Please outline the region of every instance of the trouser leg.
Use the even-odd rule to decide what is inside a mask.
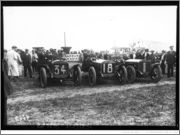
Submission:
[[[167,76],[169,79],[170,75],[170,64],[168,64],[168,72]]]
[[[32,64],[32,72],[35,72],[35,66],[33,61]]]
[[[31,67],[32,66],[28,65],[28,70],[30,77],[31,79],[32,77],[32,72]]]
[[[24,75],[26,78],[27,74],[27,66],[24,66]]]
[[[174,77],[173,76],[173,65],[171,65],[170,70],[170,76]]]
[[[163,63],[161,64],[162,74],[165,74],[165,64]]]
[[[4,110],[3,115],[4,119],[3,117],[3,124],[6,125],[7,125],[7,97],[4,97],[4,106],[3,110]]]
[[[37,72],[37,63],[38,62],[34,61],[32,67],[33,65],[33,72]]]

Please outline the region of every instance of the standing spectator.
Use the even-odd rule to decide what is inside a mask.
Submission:
[[[155,63],[155,59],[154,50],[149,51],[152,53],[149,55],[149,59],[150,59],[152,63]]]
[[[60,50],[58,50],[58,59],[61,59],[62,57],[62,51]]]
[[[37,72],[37,67],[38,61],[38,57],[35,51],[33,49],[32,52],[32,66],[33,72]]]
[[[82,49],[80,53],[79,51],[80,55],[80,61],[83,62],[84,60],[84,54],[82,53],[84,53]]]
[[[166,53],[163,49],[162,53],[160,63],[162,71],[162,74],[165,75],[165,67],[166,69],[165,61],[166,57]]]
[[[136,54],[135,50],[132,50],[132,52],[129,56],[130,59],[135,59],[136,58]]]
[[[45,63],[46,62],[45,58],[46,56],[45,55],[45,51],[43,50],[39,50],[38,57],[38,71],[40,71],[40,69],[41,65]]]
[[[3,118],[2,116],[3,120],[3,124],[6,125],[7,125],[7,99],[8,95],[10,95],[11,94],[13,90],[12,86],[8,77],[6,64],[5,61],[2,61],[2,67],[4,82],[3,81],[4,85],[2,93],[3,97],[2,98],[3,104],[3,108],[4,112],[3,113]]]
[[[143,59],[145,59],[145,60],[149,59],[149,49],[145,49],[144,53],[142,55]]]
[[[8,75],[8,66],[7,59],[8,61],[7,56],[7,50],[4,50],[3,60],[3,64],[5,65],[3,65],[5,70],[4,72]]]
[[[30,56],[29,51],[27,48],[25,51],[24,62],[23,60],[24,71],[24,75],[26,78],[27,74],[27,69],[28,71],[30,78],[32,78],[31,64],[31,54]]]
[[[23,62],[22,61],[19,54],[16,52],[17,48],[16,46],[12,46],[12,50],[8,51],[7,56],[8,70],[8,74],[11,78],[16,79],[19,77],[19,71],[18,67],[19,63]]]
[[[107,60],[108,60],[108,54],[106,52],[104,55],[104,59]]]
[[[62,59],[66,59],[66,55],[65,51],[62,51]]]
[[[173,67],[176,61],[175,58],[176,58],[175,54],[176,56],[174,49],[173,51],[173,46],[170,46],[170,51],[168,51],[166,56],[166,60],[168,67],[168,72],[167,77],[170,78],[168,77],[173,77]]]
[[[19,76],[22,76],[23,74],[23,68],[22,61],[21,50],[19,49],[17,49],[17,52],[19,56],[17,56],[21,58],[21,62],[18,63]]]
[[[145,51],[144,49],[140,49],[136,51],[136,59],[144,59]]]
[[[7,99],[8,95],[9,95],[11,94],[13,89],[9,79],[8,76],[8,70],[7,55],[7,50],[4,50],[4,54],[3,57],[4,55],[2,62],[2,71],[4,80],[3,81],[4,85],[2,93],[3,97],[2,96],[3,106],[3,111],[4,109],[3,116],[3,124],[6,125],[7,125]]]

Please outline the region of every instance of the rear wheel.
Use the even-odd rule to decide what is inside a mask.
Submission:
[[[134,67],[129,65],[129,66],[126,67],[127,71],[127,82],[129,83],[133,83],[135,81],[136,77],[136,72],[134,68]]]
[[[89,75],[88,80],[89,78],[89,84],[90,86],[94,86],[96,83],[96,72],[94,67],[90,67],[89,70]]]
[[[126,66],[120,66],[118,72],[117,73],[119,82],[121,83],[119,84],[125,84],[127,79],[127,71],[125,67]]]
[[[160,81],[162,76],[162,71],[160,67],[161,66],[156,66],[154,67],[153,68],[151,73],[151,77],[152,81],[156,83]]]
[[[42,88],[45,88],[47,85],[47,75],[46,70],[43,66],[40,70],[40,84]]]
[[[77,66],[77,67],[74,71],[74,81],[75,85],[80,85],[82,81],[82,75],[81,70],[79,66]]]

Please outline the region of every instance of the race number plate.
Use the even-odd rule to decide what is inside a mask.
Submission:
[[[65,74],[66,72],[66,70],[65,65],[54,65],[54,74],[56,75]]]
[[[113,73],[113,64],[111,63],[104,63],[103,66],[103,73]]]

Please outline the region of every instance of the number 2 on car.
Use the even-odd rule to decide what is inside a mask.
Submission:
[[[112,64],[103,64],[103,73],[106,73],[107,70],[107,73],[112,73],[113,71],[113,69]],[[106,67],[106,65],[107,65],[107,66]]]

